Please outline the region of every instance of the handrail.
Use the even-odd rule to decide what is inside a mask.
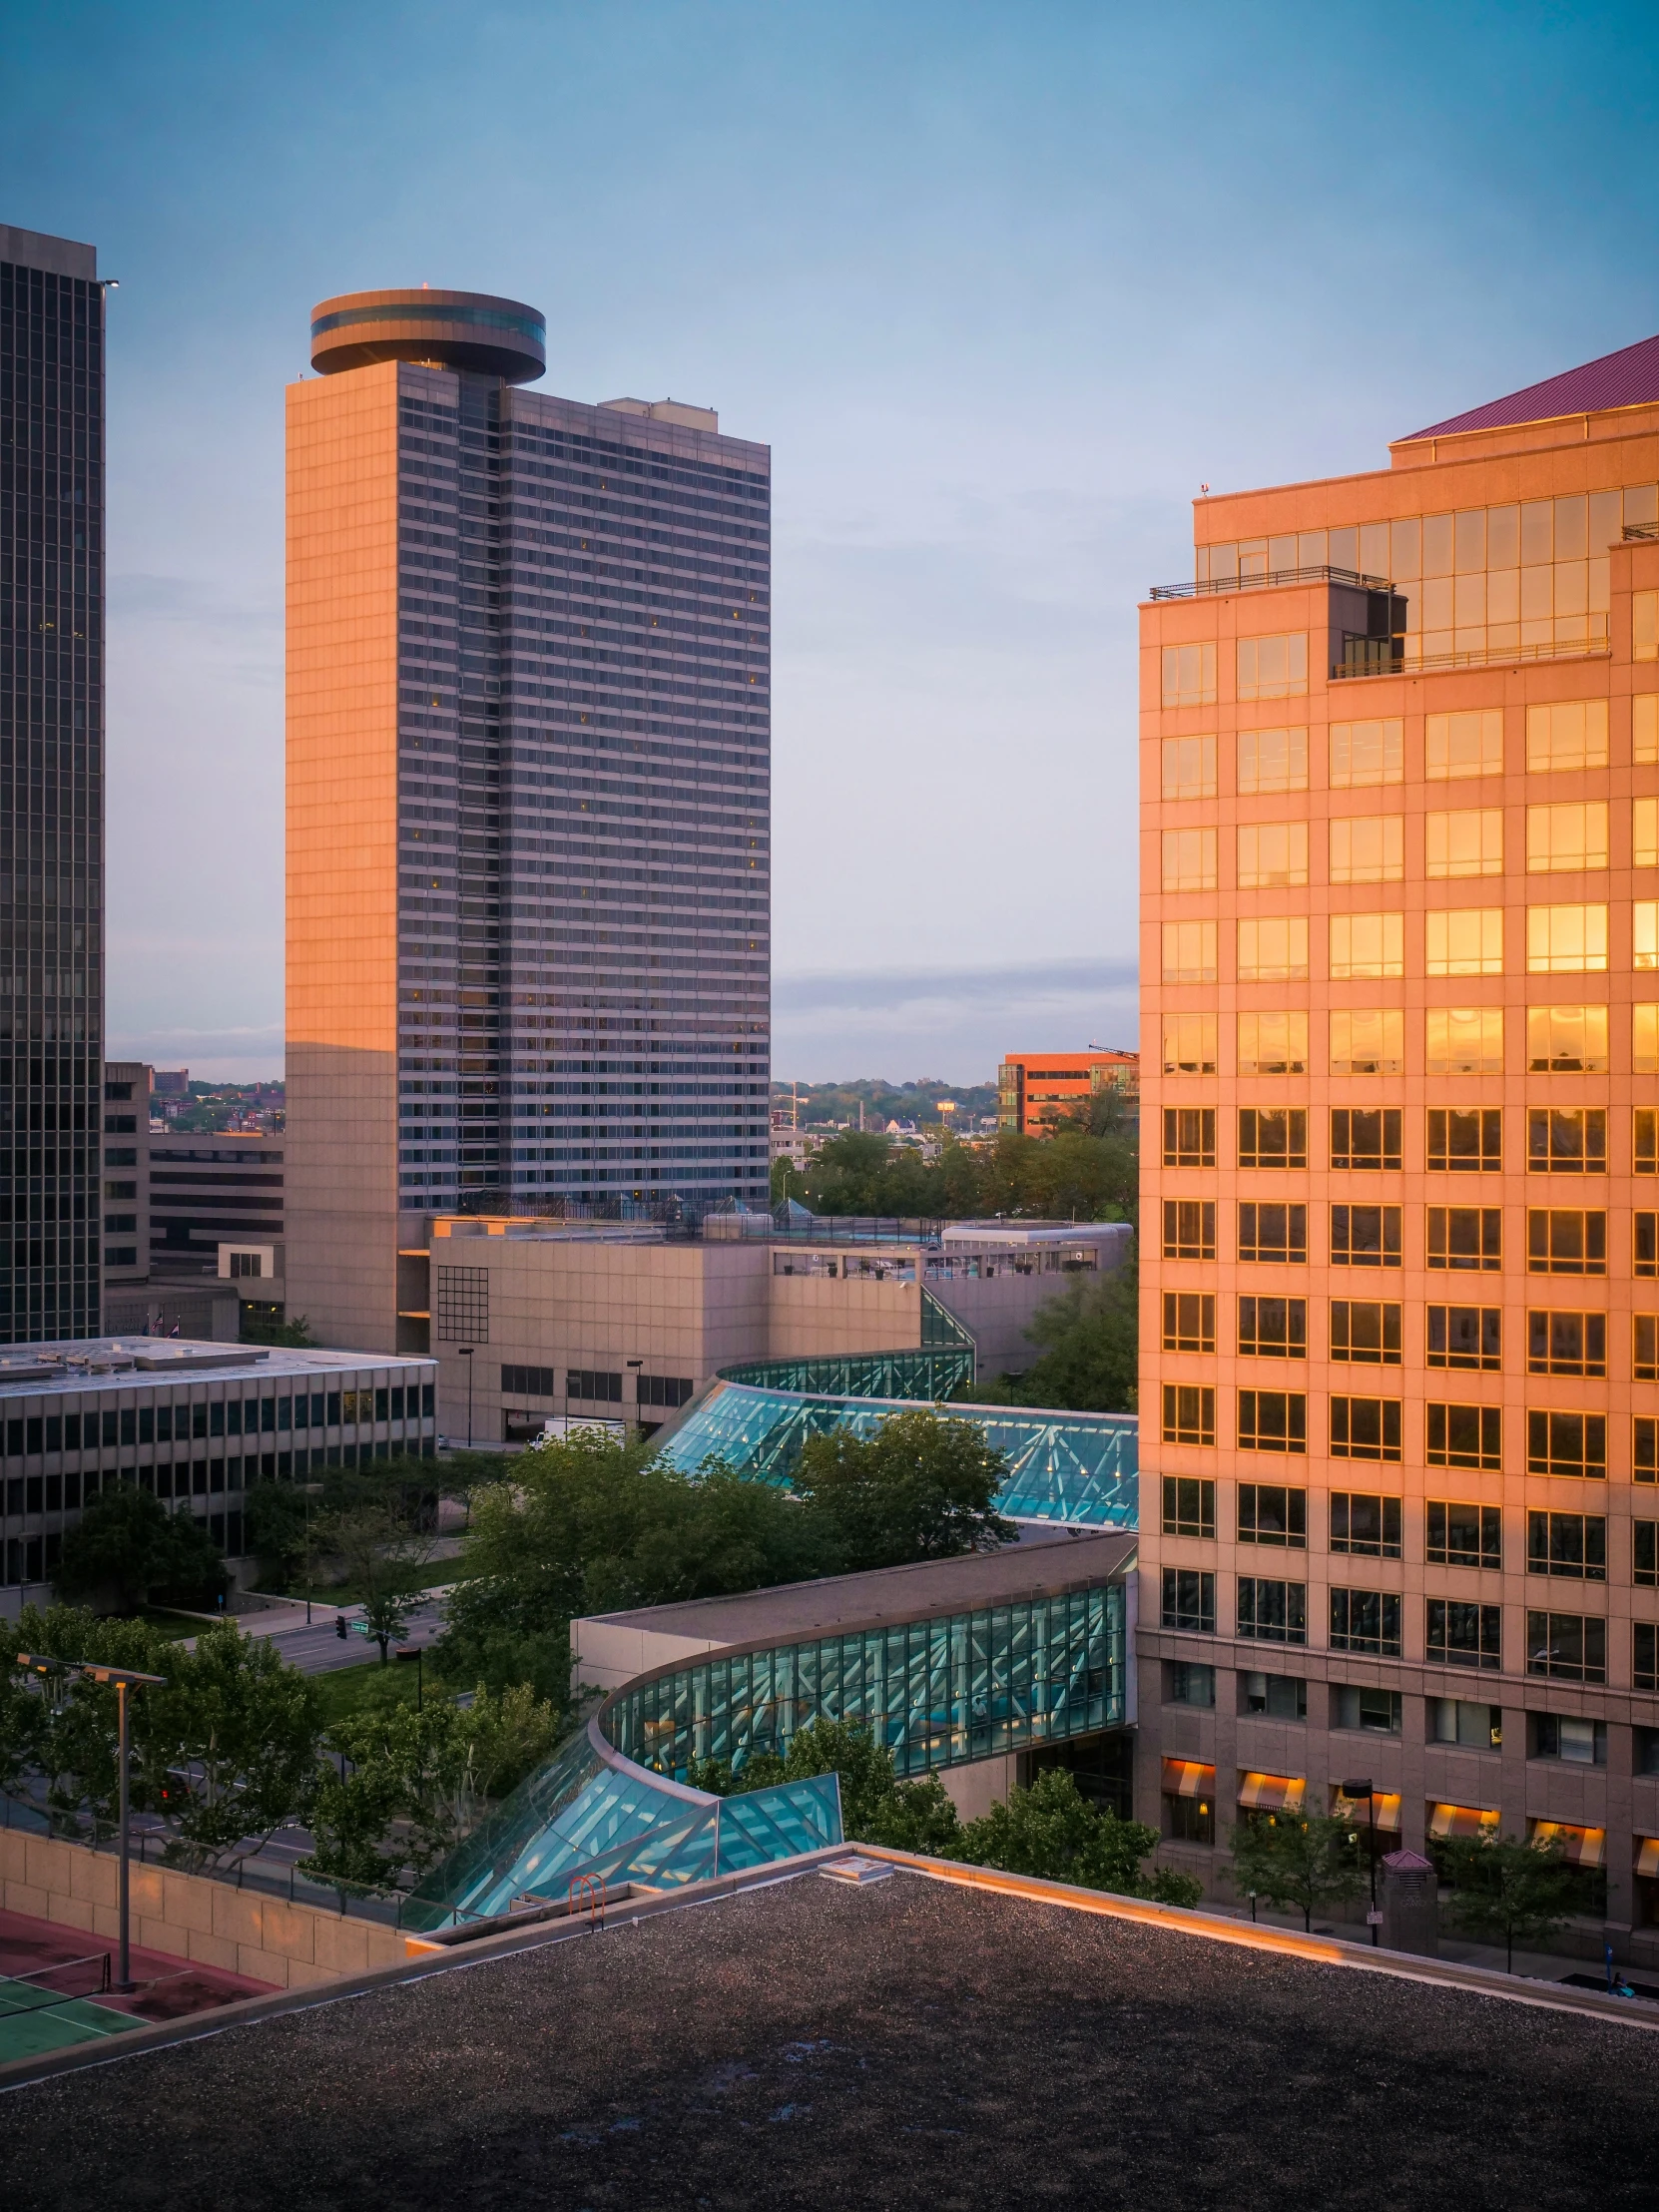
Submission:
[[[1328,565],[1314,565],[1265,572],[1259,575],[1201,580],[1181,584],[1152,586],[1149,593],[1150,600],[1163,601],[1290,585],[1322,582],[1373,591],[1393,591],[1391,580]]]

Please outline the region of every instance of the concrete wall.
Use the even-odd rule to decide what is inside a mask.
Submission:
[[[135,1864],[130,1871],[130,1937],[138,1944],[282,1987],[300,1987],[403,1962],[406,1953],[404,1935],[388,1927],[236,1888],[212,1879]],[[8,1830],[0,1832],[0,1907],[105,1938],[118,1936],[118,1863],[114,1856],[64,1841]]]

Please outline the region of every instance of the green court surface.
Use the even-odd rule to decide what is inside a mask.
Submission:
[[[45,2053],[129,2030],[145,2023],[130,2014],[85,1998],[57,1997],[38,1984],[0,1976],[0,2064]]]

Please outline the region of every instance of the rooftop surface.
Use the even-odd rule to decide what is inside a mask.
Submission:
[[[1552,419],[1557,417],[1659,402],[1659,334],[1407,435],[1408,440]]]
[[[885,1620],[911,1620],[977,1609],[1033,1596],[1058,1593],[1084,1582],[1121,1573],[1137,1551],[1135,1533],[1087,1534],[1045,1529],[994,1553],[962,1556],[599,1616],[604,1623],[741,1644],[776,1635],[791,1636]]]
[[[386,1354],[227,1345],[218,1342],[137,1336],[7,1345],[0,1357],[0,1399],[23,1395],[34,1397],[56,1390],[81,1394],[101,1388],[125,1388],[183,1381],[285,1381],[372,1369],[424,1371],[434,1363]]]
[[[264,2207],[439,2207],[744,2208],[1231,2205],[1338,2201],[1417,2208],[1549,2205],[1552,2212],[1652,2204],[1659,2037],[1627,2025],[1028,1902],[903,1873],[858,1890],[808,1873],[697,1908],[384,1986],[29,2085],[0,2098],[0,2167],[14,2212],[118,2203],[137,2212],[263,2212]]]

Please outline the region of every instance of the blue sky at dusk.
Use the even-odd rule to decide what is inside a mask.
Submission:
[[[1202,480],[1219,489],[1383,465],[1386,439],[1659,330],[1659,211],[1643,183],[1659,123],[1651,8],[1129,9],[1065,4],[556,5],[24,6],[1,0],[0,221],[92,241],[121,287],[110,305],[110,1046],[223,1074],[276,1072],[281,1040],[281,386],[303,368],[309,304],[336,290],[424,281],[525,297],[549,316],[549,389],[589,401],[627,392],[718,405],[723,428],[774,446],[777,1074],[988,1077],[1001,1048],[1132,1042],[1135,953],[1135,603],[1150,583],[1189,573],[1190,502]]]

